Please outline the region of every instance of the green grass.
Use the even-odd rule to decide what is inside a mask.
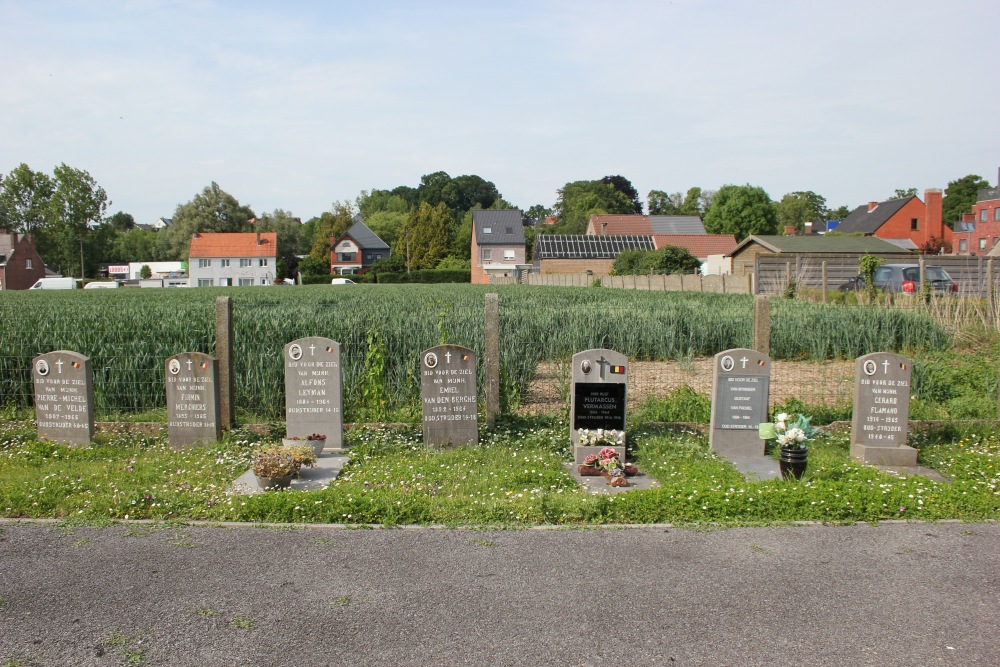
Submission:
[[[951,478],[951,485],[918,477],[898,477],[849,461],[847,435],[823,436],[810,444],[809,468],[801,481],[746,482],[730,463],[710,453],[704,436],[639,427],[630,433],[630,445],[640,468],[659,483],[654,489],[611,495],[592,495],[581,490],[563,464],[569,460],[568,427],[555,418],[503,423],[483,433],[481,446],[438,451],[424,450],[417,432],[370,428],[353,430],[346,434],[352,457],[340,477],[329,489],[308,492],[282,491],[250,496],[229,495],[227,485],[247,468],[248,455],[266,440],[235,432],[215,447],[174,452],[164,441],[122,436],[87,447],[69,448],[34,441],[30,423],[0,424],[0,512],[3,516],[63,518],[68,525],[126,519],[259,521],[397,525],[426,524],[496,527],[645,523],[750,525],[803,520],[840,522],[873,521],[895,518],[986,520],[1000,518],[1000,469],[1000,436],[988,431],[957,433],[952,430],[912,437],[922,462]],[[161,539],[177,547],[194,547],[184,530],[174,528]]]

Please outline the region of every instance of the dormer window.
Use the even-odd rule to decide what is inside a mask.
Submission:
[[[484,227],[483,229],[483,233],[486,234],[491,234],[492,232],[492,228],[490,227]]]

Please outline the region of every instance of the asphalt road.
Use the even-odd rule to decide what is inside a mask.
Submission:
[[[64,530],[53,524],[0,524],[0,665],[97,665],[880,665],[1000,665],[1000,524],[897,524],[755,528],[702,531],[659,527],[582,530],[467,531],[424,529],[349,530],[332,526],[290,530],[247,527],[152,527],[139,525]]]

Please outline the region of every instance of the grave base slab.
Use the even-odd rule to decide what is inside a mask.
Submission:
[[[781,478],[780,468],[777,460],[767,456],[725,456],[748,481],[764,481]]]
[[[579,474],[576,464],[565,464],[566,468],[570,471],[576,481],[591,494],[606,493],[612,494],[638,490],[642,490],[659,487],[659,483],[650,476],[640,471],[638,475],[626,478],[628,485],[624,487],[611,487],[603,476],[583,476]]]
[[[907,445],[884,447],[872,446],[855,443],[850,447],[850,458],[855,461],[870,465],[885,466],[917,467],[917,450]]]
[[[349,458],[340,450],[332,450],[328,448],[318,458],[316,464],[312,467],[304,467],[300,470],[299,477],[293,479],[289,489],[302,491],[319,490],[328,487],[338,476]],[[264,492],[252,471],[249,470],[235,480],[231,488],[234,493],[250,495]]]

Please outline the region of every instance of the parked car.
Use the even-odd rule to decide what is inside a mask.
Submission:
[[[913,295],[921,291],[920,280],[920,269],[918,264],[886,264],[877,268],[874,274],[874,286],[881,291]],[[943,267],[929,265],[925,265],[925,273],[928,283],[933,291],[939,293],[954,294],[958,292],[957,284]],[[838,287],[842,291],[851,291],[864,289],[865,285],[863,277],[857,276]]]
[[[121,287],[117,281],[93,281],[85,284],[83,289],[114,289]]]
[[[356,284],[354,281],[346,278],[333,278],[331,281],[331,285],[352,285]]]

